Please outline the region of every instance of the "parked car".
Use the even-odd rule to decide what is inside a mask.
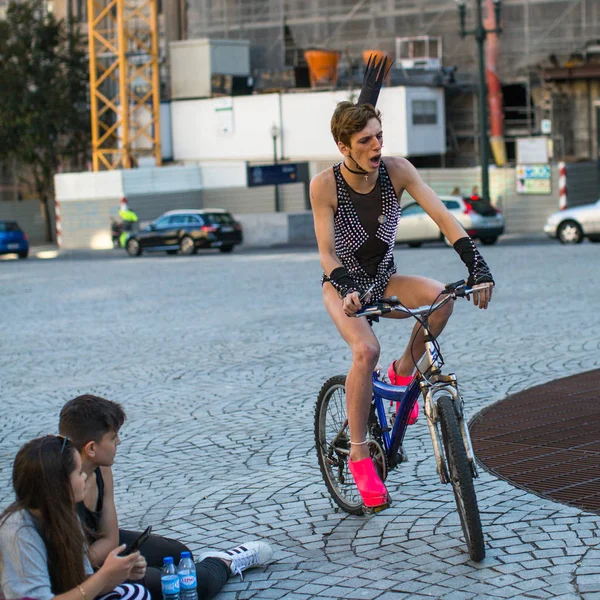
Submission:
[[[242,225],[234,219],[230,213],[222,209],[191,209],[168,211],[142,230],[131,234],[126,243],[126,250],[130,256],[137,256],[146,251],[164,251],[171,255],[179,252],[184,255],[194,254],[198,249],[218,248],[222,252],[231,252],[235,246],[243,241]]]
[[[594,242],[600,242],[600,200],[592,204],[584,205],[565,209],[554,213],[549,216],[544,227],[544,231],[550,238],[556,238],[563,244],[574,244],[581,243],[585,237]]]
[[[29,244],[26,233],[21,229],[16,221],[10,220],[0,220],[0,254],[18,254],[19,258],[27,258],[29,253]]]
[[[504,231],[504,219],[500,211],[485,200],[474,200],[457,196],[440,196],[440,199],[461,224],[472,238],[480,240],[483,245],[490,245],[495,243]],[[411,247],[419,247],[426,242],[446,240],[436,224],[418,203],[412,202],[403,207],[396,235],[396,243],[406,243]]]

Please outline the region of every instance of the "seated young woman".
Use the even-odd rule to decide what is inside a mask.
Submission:
[[[147,563],[138,551],[124,557],[118,556],[125,549],[125,545],[119,546],[109,553],[101,568],[94,573],[88,557],[84,533],[76,511],[76,504],[84,499],[86,475],[83,470],[80,454],[66,437],[49,435],[29,441],[18,452],[13,465],[13,483],[16,499],[0,516],[0,597],[9,600],[27,597],[39,600],[93,600],[98,597],[107,600],[151,600],[147,589],[138,583],[130,583],[144,578]]]

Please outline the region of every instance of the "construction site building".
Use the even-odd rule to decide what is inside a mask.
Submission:
[[[477,160],[477,50],[474,35],[461,38],[458,8],[454,0],[262,0],[173,0],[163,4],[167,40],[204,38],[243,39],[250,41],[252,70],[255,77],[255,88],[268,87],[275,81],[296,81],[306,64],[304,51],[315,48],[340,52],[338,86],[360,83],[363,50],[374,49],[387,52],[395,61],[393,82],[423,84],[423,71],[430,71],[432,83],[445,83],[449,154],[455,164],[475,164]],[[515,158],[514,141],[516,137],[539,134],[542,120],[553,122],[552,135],[556,157],[569,159],[596,158],[598,154],[598,117],[600,98],[600,4],[597,0],[501,0],[502,33],[499,39],[498,71],[504,98],[504,121],[509,161]],[[475,1],[466,0],[466,29],[473,30],[475,26]],[[577,67],[596,63],[597,68],[578,72]],[[556,68],[572,68],[565,78]],[[413,68],[415,58],[427,59]],[[408,47],[406,40],[416,40]],[[428,39],[440,41],[429,45]]]
[[[446,90],[447,156],[435,158],[444,166],[477,165],[479,128],[477,105],[478,81],[477,47],[474,35],[460,36],[459,10],[454,0],[255,0],[157,0],[161,35],[161,93],[164,101],[170,98],[169,42],[198,39],[249,40],[252,85],[238,94],[310,86],[305,52],[311,48],[339,52],[337,87],[359,86],[364,65],[363,52],[368,49],[383,51],[395,60],[391,85],[443,85]],[[515,141],[518,137],[546,134],[552,138],[554,159],[594,160],[599,156],[600,74],[600,2],[596,0],[501,0],[501,26],[497,71],[502,84],[505,138],[509,163],[516,161]],[[87,19],[87,0],[39,0],[59,17],[72,16],[85,30]],[[466,29],[474,30],[477,0],[466,0]],[[8,1],[0,0],[0,17]],[[428,158],[428,166],[436,166],[434,159]],[[542,129],[550,123],[550,133]],[[486,0],[481,0],[486,13]]]

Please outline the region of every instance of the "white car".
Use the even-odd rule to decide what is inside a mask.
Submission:
[[[596,203],[565,209],[552,214],[548,218],[543,230],[550,238],[557,238],[562,244],[574,244],[581,243],[585,237],[594,242],[600,242],[600,199]]]
[[[460,196],[440,196],[441,200],[472,238],[480,240],[483,245],[490,245],[496,243],[497,239],[504,231],[504,219],[500,211],[484,200],[478,200],[466,199]],[[445,241],[445,238],[436,224],[418,203],[412,202],[403,207],[396,234],[396,243],[405,243],[412,247],[420,247],[422,243],[436,241]]]

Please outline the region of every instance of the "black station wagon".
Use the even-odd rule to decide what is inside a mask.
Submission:
[[[192,255],[199,249],[217,248],[224,253],[231,252],[235,245],[242,243],[243,239],[242,227],[240,223],[235,220],[230,213],[222,209],[192,209],[188,210],[175,210],[164,213],[144,229],[130,235],[126,243],[126,250],[130,256],[137,256],[144,252],[158,252],[162,251],[172,254],[179,253],[185,255]]]

